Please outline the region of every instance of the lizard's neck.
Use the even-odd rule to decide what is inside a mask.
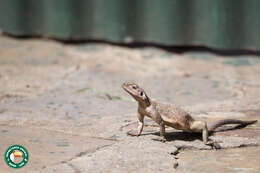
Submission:
[[[146,109],[145,108],[150,106],[151,105],[151,101],[149,97],[148,96],[145,100],[139,101],[138,102],[139,107]]]

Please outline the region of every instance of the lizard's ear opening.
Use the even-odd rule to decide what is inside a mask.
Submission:
[[[147,97],[146,94],[142,91],[141,90],[140,95],[143,99],[144,101]]]
[[[144,91],[141,91],[140,94],[142,100],[145,101],[145,102],[148,107],[151,103],[150,102],[150,100]]]

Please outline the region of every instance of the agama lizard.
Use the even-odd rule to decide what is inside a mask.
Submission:
[[[182,109],[174,106],[170,104],[161,103],[151,100],[147,95],[144,90],[134,83],[130,82],[125,82],[122,86],[124,90],[130,94],[138,103],[138,108],[137,115],[139,123],[138,128],[138,132],[134,133],[130,131],[128,134],[132,136],[139,136],[142,132],[144,124],[144,117],[147,116],[156,122],[160,127],[160,141],[166,141],[165,134],[165,125],[172,127],[176,129],[186,131],[193,132],[202,133],[202,137],[204,144],[208,145],[212,145],[212,141],[208,140],[209,133],[214,131],[217,128],[223,125],[228,124],[239,124],[244,126],[258,122],[257,120],[245,121],[233,119],[228,119],[220,120],[215,123],[211,126],[207,128],[207,123],[203,121],[196,120],[188,113]]]

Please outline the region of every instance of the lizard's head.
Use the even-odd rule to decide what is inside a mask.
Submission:
[[[123,82],[122,88],[132,96],[136,101],[141,102],[146,102],[148,101],[149,103],[149,99],[146,94],[145,91],[136,84],[132,82],[125,82],[124,84]]]

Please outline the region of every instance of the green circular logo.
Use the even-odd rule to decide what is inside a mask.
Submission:
[[[28,152],[23,146],[19,145],[13,145],[8,148],[5,153],[5,161],[9,167],[14,168],[21,168],[27,164],[29,157]]]

